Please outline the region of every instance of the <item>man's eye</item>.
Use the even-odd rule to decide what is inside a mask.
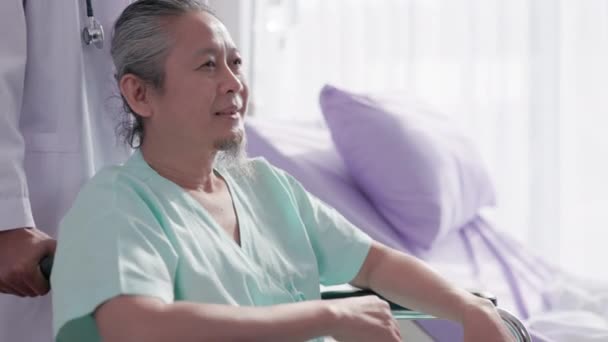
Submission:
[[[206,68],[213,68],[217,65],[214,64],[216,63],[212,61],[209,61],[205,63],[200,66],[199,69]]]
[[[238,66],[242,66],[243,62],[241,58],[236,58],[233,62],[234,65]]]

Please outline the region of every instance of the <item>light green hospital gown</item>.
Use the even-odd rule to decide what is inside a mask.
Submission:
[[[149,167],[140,152],[136,152],[124,165],[107,168],[99,172],[81,191],[72,208],[61,223],[52,279],[53,321],[56,341],[83,341],[92,342],[100,340],[92,314],[97,306],[114,297],[125,294],[156,297],[167,303],[182,301],[248,306],[260,306],[320,299],[319,284],[334,285],[351,281],[358,272],[371,246],[371,239],[335,211],[307,192],[294,178],[260,158],[249,160],[254,172],[249,176],[224,170],[217,170],[227,182],[232,196],[240,229],[241,247],[223,230],[196,200],[174,183],[162,177]]]

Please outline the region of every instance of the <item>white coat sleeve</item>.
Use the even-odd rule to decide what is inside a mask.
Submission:
[[[26,22],[24,4],[23,0],[1,0],[0,5],[0,231],[20,227],[35,226],[28,197],[28,189],[23,164],[25,146],[23,137],[19,129],[19,123],[23,96],[27,49]]]

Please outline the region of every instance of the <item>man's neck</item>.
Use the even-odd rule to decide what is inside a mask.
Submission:
[[[187,190],[203,191],[209,194],[217,190],[221,180],[213,173],[213,166],[217,151],[196,151],[196,154],[191,148],[172,146],[169,144],[155,144],[150,140],[141,145],[141,150],[142,156],[149,166],[162,176],[166,178]]]

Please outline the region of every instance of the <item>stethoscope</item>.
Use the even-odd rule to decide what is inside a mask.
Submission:
[[[87,45],[93,44],[96,48],[102,49],[104,41],[104,35],[103,26],[95,19],[92,5],[90,0],[86,0],[86,8],[88,20],[87,26],[82,30],[82,36],[83,42]]]

